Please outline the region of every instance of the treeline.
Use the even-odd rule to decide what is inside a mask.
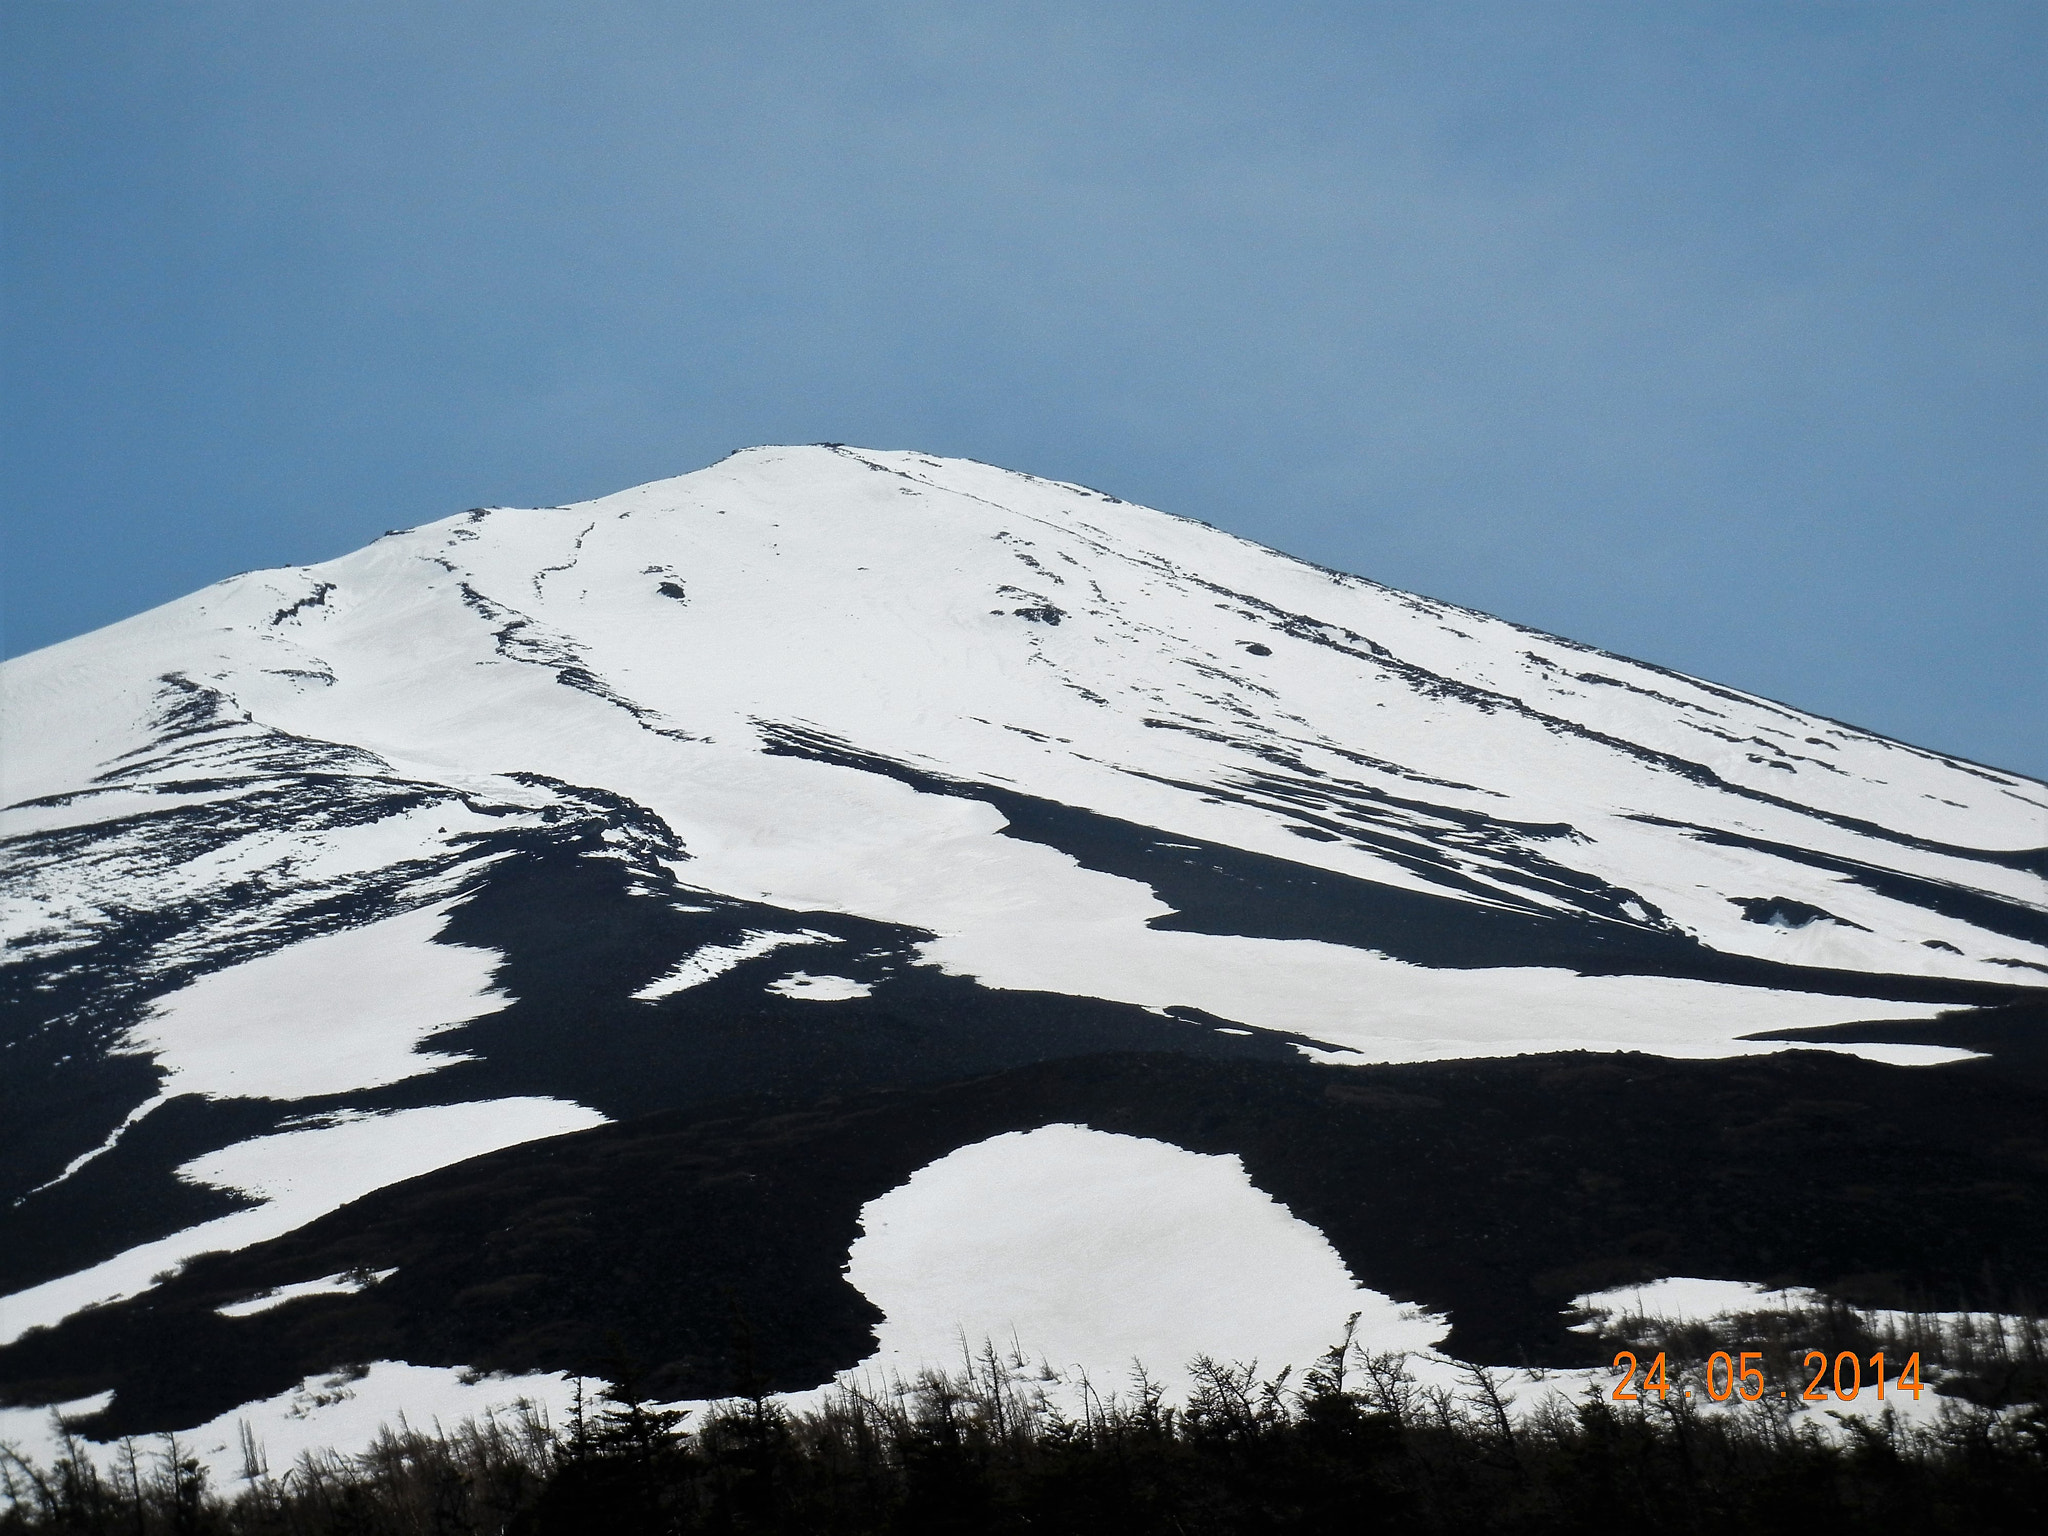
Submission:
[[[147,1449],[128,1444],[109,1469],[72,1445],[49,1467],[0,1456],[0,1533],[86,1532],[120,1536],[667,1536],[671,1533],[802,1533],[806,1536],[1025,1533],[1203,1536],[1265,1532],[1611,1532],[1646,1526],[1674,1532],[2048,1531],[2048,1417],[2037,1400],[1944,1397],[1931,1423],[1795,1414],[1775,1400],[1717,1408],[1672,1395],[1619,1405],[1597,1391],[1516,1414],[1494,1373],[1470,1367],[1457,1387],[1420,1385],[1401,1356],[1369,1355],[1345,1342],[1297,1381],[1203,1358],[1191,1365],[1191,1390],[1177,1407],[1141,1372],[1131,1390],[1105,1400],[1083,1385],[1061,1405],[1023,1360],[986,1347],[978,1359],[883,1391],[835,1388],[813,1409],[795,1413],[758,1394],[725,1402],[698,1421],[639,1401],[631,1369],[556,1426],[530,1411],[441,1433],[389,1430],[363,1456],[309,1456],[278,1473],[245,1441],[243,1477],[219,1489],[173,1439]],[[2009,1362],[2008,1389],[2039,1385],[2039,1333],[1974,1346]],[[1861,1336],[1853,1322],[1837,1318],[1838,1337]],[[1678,1331],[1647,1344],[1682,1345]]]

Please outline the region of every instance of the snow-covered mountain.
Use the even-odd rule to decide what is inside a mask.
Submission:
[[[250,573],[1,669],[6,1033],[0,1037],[0,1391],[30,1404],[118,1387],[110,1427],[162,1427],[358,1358],[598,1370],[550,1283],[563,1249],[451,1324],[465,1250],[417,1202],[460,1175],[478,1211],[509,1198],[556,1163],[679,1136],[703,1166],[767,1166],[706,1127],[769,1112],[880,1115],[831,1145],[881,1150],[804,1239],[818,1294],[760,1301],[842,1318],[776,1366],[793,1386],[860,1359],[874,1319],[839,1272],[861,1205],[975,1136],[1132,1115],[1180,1146],[1206,1094],[1331,1093],[1377,1127],[1418,1095],[1398,1065],[1465,1061],[1489,1083],[1572,1050],[1715,1061],[1828,1045],[1769,1069],[1941,1085],[2048,989],[2048,787],[1328,569],[1087,489],[953,459],[825,446],[749,449],[705,470],[568,508],[471,510],[317,566]],[[713,1390],[717,1303],[638,1319],[676,1390]],[[942,1136],[876,1129],[922,1092],[945,1123],[989,1081],[1013,1081],[1012,1107]],[[1410,1276],[1405,1290],[1487,1340],[1484,1305]],[[724,1211],[730,1243],[739,1268],[765,1261],[757,1216]],[[1096,1102],[1143,1061],[1179,1078]],[[144,1367],[123,1356],[142,1322],[166,1339]],[[173,1390],[166,1359],[218,1361]],[[278,1318],[328,1319],[287,1350]],[[233,1295],[314,1286],[240,1313]],[[1322,1221],[1356,1276],[1371,1265]],[[439,1261],[445,1284],[405,1295]],[[1058,1064],[1096,1061],[1092,1087]]]

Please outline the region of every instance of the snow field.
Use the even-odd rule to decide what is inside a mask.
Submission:
[[[692,849],[694,881],[732,895],[920,925],[942,934],[944,964],[997,985],[1185,1003],[1234,1017],[1233,982],[1202,977],[1204,995],[1151,996],[1154,946],[1114,881],[1081,879],[1063,854],[1018,848],[989,809],[839,768],[760,755],[757,720],[804,720],[891,756],[1235,845],[1418,889],[1429,882],[1368,850],[1288,834],[1289,813],[1175,787],[1237,784],[1274,767],[1245,746],[1293,754],[1308,773],[1370,793],[1575,830],[1539,851],[1634,891],[1725,950],[1809,964],[2024,981],[1991,958],[2048,961],[2048,946],[1992,935],[1803,864],[1702,842],[1636,815],[1721,827],[2048,905],[2048,886],[2028,872],[1872,838],[1801,810],[1864,816],[1912,834],[2000,848],[2048,840],[2048,798],[2033,786],[1466,612],[1302,565],[1202,526],[1026,476],[916,454],[762,448],[695,474],[569,508],[447,519],[316,568],[258,573],[6,666],[3,686],[84,738],[31,752],[24,782],[49,783],[136,734],[74,718],[79,694],[148,714],[140,662],[205,678],[271,725],[313,740],[355,743],[407,775],[532,796],[498,774],[514,766],[622,793],[662,815]],[[1312,973],[1293,986],[1287,1024],[1347,1049],[1374,1035],[1405,1040],[1415,978],[1349,978],[1340,995],[1374,998],[1364,1022]],[[1878,1015],[1863,1007],[1816,1020],[1808,1001],[1765,998],[1749,1030],[1729,1030],[1712,995],[1670,1011],[1668,987],[1625,998],[1611,986],[1584,999],[1596,1048],[1612,1008],[1701,1021],[1675,1048],[1705,1052],[1756,1029]],[[1092,905],[1099,950],[1126,949],[1135,963],[1114,988],[1049,945],[1012,942],[1020,907],[1078,934]],[[1744,922],[1728,898],[1776,895],[1812,902],[1853,922],[1788,931]],[[1574,728],[1684,756],[1791,806],[1735,797]],[[1455,1049],[1559,1038],[1541,1021],[1453,1027]],[[1415,687],[1398,667],[1412,664],[1502,702],[1479,703]],[[1496,880],[1494,854],[1468,839],[1452,851],[1474,879]],[[1445,826],[1372,800],[1440,854]],[[1311,956],[1271,947],[1237,956],[1269,976]],[[640,713],[557,681],[574,662]],[[1017,616],[1042,600],[1066,615],[1057,626]],[[1427,1005],[1470,1014],[1459,984]],[[1573,728],[1546,728],[1522,703]]]
[[[813,1408],[835,1385],[884,1394],[928,1368],[958,1372],[983,1347],[1040,1364],[1030,1386],[1075,1418],[1093,1402],[1133,1395],[1133,1364],[1141,1361],[1172,1404],[1186,1400],[1185,1365],[1197,1355],[1256,1366],[1268,1378],[1290,1364],[1296,1380],[1358,1319],[1355,1347],[1370,1354],[1400,1354],[1418,1386],[1468,1394],[1470,1369],[1434,1352],[1448,1321],[1357,1285],[1324,1236],[1251,1184],[1239,1160],[1073,1125],[1052,1125],[957,1148],[862,1208],[862,1233],[849,1249],[846,1277],[885,1313],[873,1355],[816,1389],[780,1395],[791,1409]],[[495,1376],[381,1360],[363,1371],[316,1378],[178,1433],[224,1488],[244,1475],[241,1428],[247,1425],[274,1472],[306,1452],[362,1453],[385,1426],[429,1428],[532,1410],[558,1426],[568,1418],[575,1385],[559,1373]],[[1676,1277],[1574,1298],[1575,1310],[1709,1321],[1820,1300],[1811,1290],[1770,1291],[1750,1283]],[[1516,1417],[1612,1390],[1613,1371],[1497,1369],[1491,1375]],[[0,1409],[0,1440],[46,1463],[60,1450],[52,1413],[79,1419],[107,1406],[108,1395],[49,1408]],[[1791,1410],[1834,1434],[1833,1416],[1876,1417],[1888,1406],[1909,1422],[1932,1422],[1942,1405],[1933,1392]],[[239,1316],[298,1297],[355,1288],[349,1277],[328,1276],[220,1309]],[[110,1464],[117,1448],[87,1443],[87,1452]],[[702,1415],[709,1401],[667,1404]]]
[[[1195,1355],[1304,1369],[1341,1337],[1348,1315],[1361,1313],[1359,1336],[1375,1349],[1426,1350],[1443,1337],[1447,1322],[1358,1286],[1324,1236],[1251,1184],[1238,1157],[1197,1154],[1159,1141],[1054,1124],[962,1147],[918,1171],[903,1185],[865,1206],[846,1277],[885,1313],[874,1354],[847,1374],[854,1378],[913,1378],[924,1364],[954,1367],[988,1340],[1001,1352],[1016,1346],[1071,1376],[1085,1375],[1106,1390],[1124,1388],[1135,1359],[1171,1378]]]
[[[205,962],[330,889],[389,888],[435,904],[219,969],[160,999],[128,1038],[166,1071],[165,1092],[293,1099],[394,1082],[447,1065],[434,1034],[499,1007],[490,952],[435,943],[468,835],[509,825],[455,799],[542,811],[557,794],[514,773],[605,789],[660,816],[690,852],[679,872],[696,888],[788,909],[841,912],[931,931],[922,959],[991,986],[1179,1006],[1320,1041],[1329,1062],[1401,1062],[1589,1048],[1714,1057],[1786,1048],[1742,1036],[1829,1023],[1927,1017],[1934,1007],[1552,968],[1435,970],[1345,945],[1162,932],[1152,889],[1011,836],[993,805],[763,750],[765,724],[801,724],[933,773],[1016,788],[1143,825],[1417,890],[1438,887],[1386,855],[1289,831],[1303,816],[1358,817],[1515,901],[1514,860],[1536,854],[1635,894],[1722,951],[1826,967],[2019,983],[2042,977],[1996,959],[2048,964],[2048,943],[2007,937],[1803,861],[1700,839],[1704,827],[2048,910],[2048,881],[1968,852],[2048,844],[2048,789],[1273,553],[1208,528],[1049,481],[912,453],[754,449],[709,469],[575,507],[448,518],[321,566],[255,573],[0,667],[0,712],[15,721],[0,768],[0,838],[105,824],[117,830],[89,857],[9,868],[0,924],[18,956],[81,945],[103,926],[260,887],[266,900],[165,941],[148,965]],[[1327,1243],[1247,1183],[1236,1162],[1058,1126],[951,1154],[881,1201],[849,1271],[890,1315],[869,1370],[954,1361],[977,1332],[1118,1383],[1131,1353],[1174,1373],[1193,1349],[1307,1363],[1354,1309],[1390,1340],[1427,1326],[1353,1284]],[[0,1339],[122,1295],[199,1252],[263,1241],[375,1188],[506,1145],[602,1123],[582,1106],[536,1098],[344,1117],[226,1148],[180,1171],[262,1203],[0,1301]],[[336,747],[363,753],[360,771],[450,794],[359,826],[255,828],[197,856],[170,858],[152,844],[149,812],[206,804],[223,775],[251,791],[277,782],[267,764]],[[697,953],[635,995],[654,1001],[817,935],[763,930]],[[368,1412],[388,1380],[437,1402],[443,1387],[388,1363],[328,1405],[313,1386],[274,1411],[299,1422]],[[221,691],[223,723],[198,736],[167,734],[168,675]],[[1745,922],[1730,898],[1792,897],[1840,916],[1795,930]],[[852,979],[793,971],[768,989],[817,1002],[863,995]],[[1953,1061],[1968,1053],[1918,1045],[1836,1047],[1900,1065]],[[928,1237],[948,1201],[965,1205],[948,1245]],[[1158,1256],[1143,1276],[1113,1268],[1134,1247]],[[1118,1281],[1065,1292],[1106,1264]]]
[[[337,685],[310,692],[239,667],[234,686],[298,730],[367,744],[395,763],[488,763],[562,754],[546,771],[580,782],[695,780],[690,744],[652,736],[615,705],[556,686],[550,669],[499,655],[489,619],[462,607],[456,579],[418,559],[433,548],[506,610],[529,616],[528,647],[565,646],[639,704],[752,759],[754,718],[807,718],[873,748],[975,777],[1012,778],[1054,797],[1403,885],[1417,878],[1360,849],[1292,839],[1271,812],[1214,805],[1123,770],[1200,780],[1264,765],[1231,747],[1140,724],[1152,716],[1222,727],[1247,740],[1291,741],[1307,762],[1409,795],[1515,819],[1570,823],[1588,840],[1568,860],[1640,891],[1721,945],[1783,957],[1781,937],[1741,922],[1725,895],[1799,895],[1837,881],[1797,865],[1772,867],[1800,890],[1725,890],[1710,876],[1723,851],[1627,820],[1646,811],[1854,855],[1869,840],[1793,809],[1731,798],[1594,740],[1553,732],[1512,710],[1443,702],[1327,648],[1282,638],[1286,661],[1247,654],[1248,610],[1201,583],[1283,599],[1457,680],[1519,688],[1568,721],[1642,740],[1680,720],[1686,740],[1649,745],[1707,758],[1693,715],[1740,739],[1731,763],[1708,763],[1761,790],[1967,842],[2012,846],[2041,840],[2048,818],[2034,785],[1990,782],[1925,754],[1359,581],[1335,579],[1207,529],[1028,479],[909,455],[844,456],[821,450],[759,450],[712,469],[567,510],[492,513],[474,541],[467,522],[432,525],[294,579],[335,578],[342,594],[291,622],[327,659]],[[1865,968],[1954,970],[2012,979],[1918,945],[1952,931],[1885,932],[1926,916],[1859,889],[1865,927],[1828,936]],[[697,846],[729,820],[744,845],[793,803],[758,784],[731,818],[633,785]],[[1917,872],[2040,900],[2041,881],[2024,873],[1891,844],[1884,857]],[[1058,627],[987,613],[989,595],[1018,584],[1086,603]],[[1801,749],[1789,773],[1748,763],[1781,735]],[[1329,754],[1323,744],[1395,758],[1413,772],[1383,772]],[[239,603],[247,623],[292,589],[275,581]],[[687,603],[655,595],[650,565],[685,578]],[[1873,757],[1916,790],[1840,768]],[[1630,684],[1589,685],[1553,676],[1564,663]],[[1118,707],[1092,705],[1069,685],[1092,688]]]

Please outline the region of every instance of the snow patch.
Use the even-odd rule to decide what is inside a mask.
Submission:
[[[800,970],[767,985],[765,990],[784,997],[818,1001],[839,1001],[871,996],[873,987],[852,978],[834,975],[812,975]]]
[[[221,1317],[238,1318],[256,1315],[295,1300],[316,1296],[356,1294],[398,1272],[395,1267],[362,1275],[337,1274],[310,1281],[284,1285],[247,1299],[215,1308]]]
[[[705,983],[749,960],[761,957],[785,946],[838,941],[831,936],[809,932],[792,933],[751,930],[735,943],[728,945],[707,945],[697,950],[674,969],[631,994],[635,1000],[655,1001]]]
[[[1195,1354],[1304,1369],[1341,1337],[1349,1314],[1361,1313],[1358,1338],[1373,1350],[1424,1351],[1446,1334],[1447,1321],[1358,1286],[1327,1238],[1252,1184],[1238,1156],[1197,1154],[1158,1141],[1061,1124],[1002,1135],[953,1151],[862,1208],[862,1234],[849,1250],[846,1278],[885,1313],[874,1354],[846,1376],[913,1379],[922,1365],[955,1366],[986,1339],[1005,1351],[1013,1342],[1062,1371],[1082,1371],[1098,1383],[1122,1384],[1136,1358],[1161,1375],[1174,1375]]]
[[[33,1327],[54,1325],[81,1309],[137,1295],[200,1253],[239,1250],[287,1233],[371,1191],[500,1149],[607,1123],[605,1116],[578,1104],[549,1098],[511,1098],[373,1114],[340,1114],[321,1126],[254,1138],[196,1158],[176,1171],[190,1182],[241,1192],[261,1203],[136,1247],[82,1270],[0,1298],[0,1345],[12,1343]]]
[[[490,986],[503,956],[492,950],[435,942],[455,902],[447,902],[308,940],[201,977],[161,1000],[127,1036],[127,1048],[151,1053],[168,1074],[162,1093],[296,1100],[386,1085],[469,1058],[420,1050],[421,1042],[442,1030],[504,1008],[510,999]]]
[[[182,1450],[204,1464],[216,1489],[233,1489],[246,1474],[240,1432],[247,1425],[269,1470],[281,1475],[306,1452],[361,1455],[385,1429],[455,1430],[464,1420],[512,1419],[526,1411],[547,1424],[567,1421],[575,1390],[573,1380],[561,1374],[481,1375],[472,1371],[383,1360],[328,1376],[310,1377],[274,1397],[245,1404],[196,1427],[177,1431]],[[46,1468],[64,1449],[52,1416],[76,1421],[103,1410],[112,1401],[112,1392],[51,1407],[0,1408],[0,1440]],[[112,1466],[120,1448],[115,1445],[80,1439],[79,1448],[104,1469]],[[144,1442],[145,1458],[159,1447]]]
[[[1759,1283],[1690,1277],[1666,1277],[1650,1282],[1584,1294],[1573,1299],[1572,1310],[1586,1314],[1586,1320],[1573,1325],[1575,1332],[1597,1332],[1609,1318],[1640,1318],[1675,1324],[1716,1323],[1749,1314],[1817,1310],[1830,1305],[1827,1295],[1808,1287],[1769,1288]],[[1979,1336],[2003,1334],[2016,1348],[2025,1337],[2029,1320],[2015,1314],[1961,1311],[1912,1313],[1891,1309],[1855,1308],[1874,1328],[1908,1331],[1916,1325],[1941,1333],[1972,1332]]]

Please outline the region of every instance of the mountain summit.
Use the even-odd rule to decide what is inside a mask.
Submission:
[[[887,1307],[841,1273],[867,1206],[965,1148],[1068,1124],[1226,1158],[1324,1234],[1357,1280],[1446,1313],[1469,1351],[1565,1351],[1558,1310],[1577,1285],[1677,1272],[1825,1283],[1886,1267],[1831,1229],[1773,1252],[1615,1200],[1505,1258],[1484,1226],[1433,1233],[1356,1191],[1396,1168],[1490,1194],[1533,1137],[1571,1145],[1500,1211],[1560,1209],[1570,1178],[1768,1179],[1747,1143],[1658,1164],[1612,1117],[1626,1090],[1584,1053],[1622,1053],[1649,1093],[1745,1107],[1840,1091],[2001,1114],[1996,1039],[2048,989],[2048,787],[1320,566],[1089,489],[958,460],[821,445],[749,449],[706,469],[567,508],[470,510],[318,566],[254,572],[4,666],[6,1029],[0,1040],[0,1393],[30,1405],[104,1393],[94,1433],[188,1426],[352,1361],[596,1372],[606,1329],[632,1335],[671,1395],[731,1390],[726,1293],[742,1295],[776,1386],[808,1386],[868,1355]],[[1970,1274],[1984,1256],[1927,1240],[1892,1254],[1901,1285]]]

